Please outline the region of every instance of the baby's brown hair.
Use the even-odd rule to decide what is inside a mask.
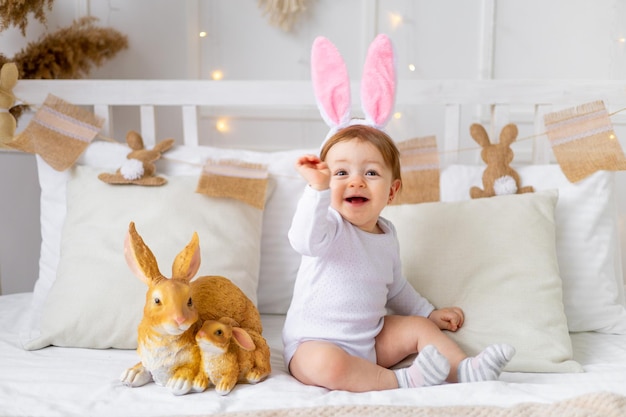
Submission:
[[[325,142],[320,152],[320,159],[324,161],[330,148],[336,144],[347,140],[356,139],[373,144],[381,153],[386,164],[392,171],[392,180],[401,179],[400,153],[394,142],[389,135],[378,129],[369,126],[356,124],[343,128],[338,131]]]

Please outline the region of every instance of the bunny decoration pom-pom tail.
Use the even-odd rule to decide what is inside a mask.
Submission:
[[[120,173],[124,179],[131,181],[140,179],[144,174],[144,169],[142,161],[132,158],[125,161],[120,168]]]

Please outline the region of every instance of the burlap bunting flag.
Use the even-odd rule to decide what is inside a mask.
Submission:
[[[428,137],[414,138],[398,143],[397,146],[400,152],[400,157],[402,176],[402,188],[392,203],[395,205],[439,201],[440,197],[439,182],[440,173],[439,166],[439,159],[436,139],[433,135]]]
[[[547,134],[555,156],[564,174],[570,182],[576,182],[583,179],[599,170],[609,170],[613,171],[626,169],[626,158],[614,131],[607,109],[602,101],[597,101],[545,115],[544,120]]]
[[[259,209],[263,210],[265,205],[268,182],[268,171],[265,165],[232,160],[226,160],[218,161],[208,160],[205,164],[198,182],[196,192],[204,194],[212,197],[224,197],[236,199]]]
[[[53,168],[59,172],[70,168],[99,132],[105,121],[91,112],[67,102],[53,95],[49,94],[43,104],[38,110],[29,124],[8,146],[25,152],[38,154]]]

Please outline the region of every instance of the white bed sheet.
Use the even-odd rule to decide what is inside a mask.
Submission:
[[[130,388],[121,384],[118,378],[123,370],[137,362],[138,358],[135,351],[113,350],[96,350],[52,347],[36,351],[24,351],[19,344],[18,337],[32,293],[0,296],[0,416],[155,416],[215,414],[234,411],[328,405],[361,404],[379,404],[436,406],[459,405],[489,405],[508,406],[525,402],[549,403],[588,393],[604,391],[626,395],[626,336],[586,333],[572,335],[576,360],[582,364],[586,372],[578,374],[538,374],[504,373],[500,381],[468,384],[449,384],[433,387],[357,394],[304,386],[289,376],[282,361],[280,335],[284,316],[264,316],[265,336],[272,347],[272,373],[267,380],[257,385],[238,385],[228,396],[220,396],[210,389],[205,392],[178,397],[173,396],[165,388],[151,384],[137,388]]]

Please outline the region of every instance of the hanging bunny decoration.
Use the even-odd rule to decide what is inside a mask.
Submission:
[[[313,43],[311,55],[311,75],[314,92],[321,115],[326,124],[331,128],[324,142],[336,132],[342,128],[355,124],[364,124],[383,130],[392,116],[395,101],[396,79],[395,57],[392,44],[388,36],[380,34],[373,40],[368,49],[361,82],[361,104],[366,119],[357,119],[352,117],[351,110],[351,100],[350,81],[345,63],[337,48],[326,37],[317,37]]]

